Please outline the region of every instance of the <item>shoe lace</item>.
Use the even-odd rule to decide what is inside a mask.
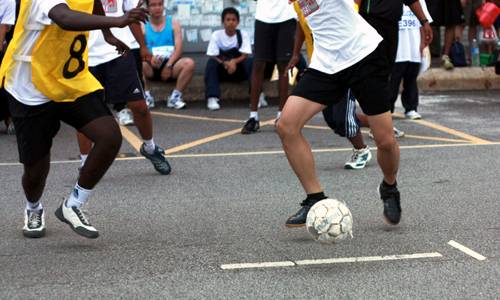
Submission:
[[[90,223],[87,218],[86,215],[88,212],[87,210],[82,207],[80,208],[76,208],[76,211],[77,215],[82,222],[83,223],[86,225],[90,226]]]
[[[354,149],[352,149],[353,153],[349,160],[349,162],[357,161],[359,153],[360,152]]]
[[[317,204],[318,200],[314,200],[307,198],[301,202],[300,205],[301,206],[313,206],[316,202]]]
[[[28,218],[28,226],[31,228],[35,228],[40,226],[41,222],[41,216],[42,214],[38,211],[29,211]]]

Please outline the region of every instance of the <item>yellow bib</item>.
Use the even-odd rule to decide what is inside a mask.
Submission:
[[[48,98],[56,102],[71,102],[96,90],[102,89],[101,85],[88,70],[88,49],[87,44],[89,32],[65,31],[57,25],[46,25],[38,38],[31,56],[32,80],[36,88]],[[5,56],[0,73],[1,77],[9,75],[9,68],[13,60],[13,51],[23,39],[25,31],[30,30],[26,25],[33,0],[22,0],[20,16],[14,33],[14,37]],[[91,14],[93,10],[94,0],[65,0],[71,9]]]

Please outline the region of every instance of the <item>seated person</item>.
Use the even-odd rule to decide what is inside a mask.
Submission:
[[[147,8],[150,12],[149,22],[143,26],[143,30],[147,46],[153,55],[150,61],[143,62],[143,72],[146,78],[156,80],[168,81],[169,80],[177,80],[176,87],[167,101],[167,107],[178,109],[185,108],[186,104],[181,97],[185,88],[193,76],[195,65],[194,61],[190,58],[180,58],[183,51],[183,45],[181,27],[178,21],[169,16],[163,16],[164,4],[164,0],[146,0]]]
[[[222,10],[221,19],[224,28],[213,32],[207,50],[207,55],[210,57],[206,66],[204,78],[206,88],[205,91],[205,97],[208,101],[207,107],[211,110],[216,110],[220,109],[219,98],[221,94],[220,85],[220,81],[230,81],[234,82],[239,81],[248,80],[250,87],[253,64],[253,59],[248,57],[252,53],[250,39],[249,35],[244,31],[235,28],[240,24],[240,19],[239,12],[235,9],[231,7]]]

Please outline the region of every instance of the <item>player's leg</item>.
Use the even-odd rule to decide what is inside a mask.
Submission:
[[[177,80],[176,85],[176,90],[182,93],[185,89],[188,84],[191,80],[193,76],[195,67],[195,63],[193,59],[189,58],[181,58],[173,65],[172,70],[172,74],[171,78]]]

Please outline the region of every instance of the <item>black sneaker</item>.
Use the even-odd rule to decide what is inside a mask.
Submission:
[[[383,186],[383,183],[381,183],[378,188],[378,193],[380,197],[384,203],[384,208],[383,215],[387,223],[391,225],[396,225],[400,222],[401,214],[402,210],[400,204],[400,194],[397,188],[390,189]]]
[[[45,228],[44,213],[43,209],[37,211],[33,211],[25,209],[25,214],[23,232],[23,236],[30,238],[40,238],[45,236]]]
[[[301,204],[299,204],[303,207],[294,215],[289,218],[286,222],[285,226],[291,228],[297,227],[301,227],[305,226],[307,215],[309,211],[314,204],[318,202],[318,200],[313,200],[306,198],[307,199],[303,200]]]
[[[243,134],[249,134],[255,132],[256,132],[260,129],[260,125],[259,121],[254,118],[249,118],[245,123],[245,124],[241,132]]]
[[[151,162],[154,166],[155,170],[163,175],[167,175],[171,173],[171,167],[170,165],[163,155],[166,152],[161,148],[155,145],[154,153],[152,154],[147,153],[145,149],[144,148],[145,144],[143,143],[140,149],[140,153],[145,157],[151,161]]]

